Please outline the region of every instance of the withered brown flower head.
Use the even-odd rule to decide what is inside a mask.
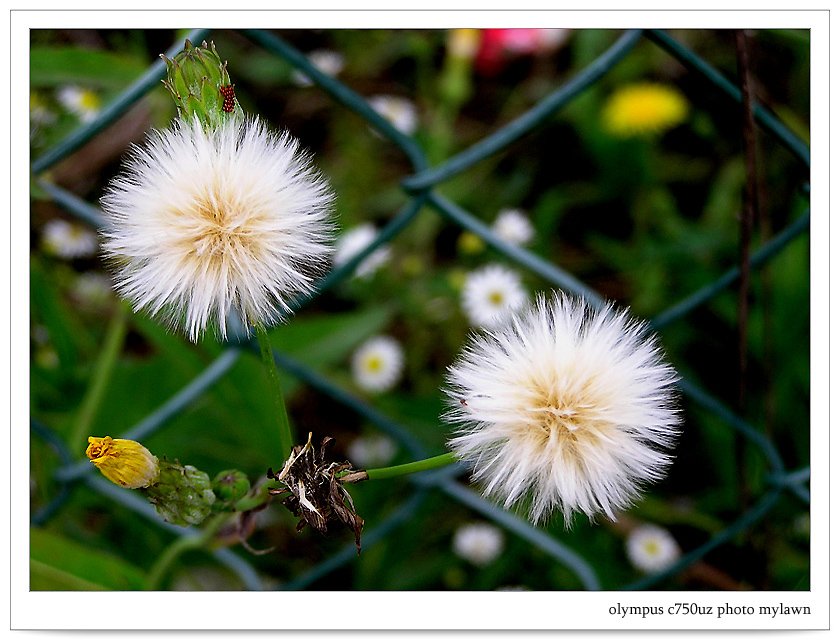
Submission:
[[[323,438],[320,449],[316,451],[311,442],[312,436],[310,432],[306,445],[294,447],[281,472],[274,473],[270,467],[267,476],[283,484],[284,488],[269,489],[269,494],[291,493],[281,503],[300,519],[297,526],[299,532],[308,524],[322,533],[327,534],[329,521],[337,519],[353,531],[357,548],[360,554],[360,536],[364,521],[356,513],[352,499],[341,483],[364,478],[358,474],[344,474],[338,479],[336,474],[355,470],[349,462],[338,463],[325,461],[325,454],[334,444],[334,439],[330,437]]]

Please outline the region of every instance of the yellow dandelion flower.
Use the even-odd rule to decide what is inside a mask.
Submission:
[[[603,110],[602,116],[605,129],[614,136],[626,138],[656,135],[676,126],[685,120],[688,114],[688,103],[684,96],[672,87],[650,83],[645,83],[627,86],[615,92],[609,99]]]
[[[158,460],[150,451],[140,444],[134,441],[122,439],[115,439],[107,436],[103,438],[88,437],[89,445],[86,451],[87,456],[106,478],[114,483],[127,488],[136,489],[149,486],[158,475]]]

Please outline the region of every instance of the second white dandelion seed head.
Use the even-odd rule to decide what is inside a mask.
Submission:
[[[581,300],[560,293],[549,299],[538,297],[537,304],[496,329],[472,336],[457,362],[449,368],[447,392],[452,409],[443,417],[456,425],[456,434],[448,443],[460,458],[473,464],[474,479],[483,486],[485,493],[500,500],[507,507],[522,505],[534,523],[544,519],[555,509],[561,510],[568,526],[575,512],[582,512],[591,518],[601,513],[614,520],[616,510],[627,508],[637,498],[643,485],[662,477],[672,458],[666,453],[678,434],[679,415],[674,405],[676,373],[664,360],[654,338],[646,335],[644,326],[608,305],[596,310]]]

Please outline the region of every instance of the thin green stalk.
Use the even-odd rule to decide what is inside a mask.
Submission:
[[[69,445],[72,451],[82,454],[86,436],[90,435],[90,430],[100,407],[122,348],[127,330],[129,312],[126,304],[120,303],[110,321],[104,343],[93,370],[93,375],[79,410],[72,434],[69,440]]]
[[[279,375],[266,329],[262,324],[256,324],[255,328],[262,358],[271,387],[274,398],[282,451],[282,459],[285,460],[291,452],[293,440],[280,382]]]
[[[153,591],[159,589],[163,579],[177,559],[188,550],[204,547],[216,534],[229,518],[229,514],[220,514],[210,519],[204,529],[197,535],[185,536],[179,538],[169,545],[156,560],[149,572],[147,579],[147,590]]]
[[[430,458],[405,464],[382,468],[366,470],[368,479],[373,480],[384,479],[421,472],[446,466],[457,462],[457,458],[453,452],[449,452],[444,454]]]
[[[257,491],[252,495],[248,495],[237,502],[234,506],[234,511],[239,512],[248,511],[256,508],[266,503],[269,497],[268,488],[280,488],[283,486],[274,483],[273,480],[262,484],[257,487]]]

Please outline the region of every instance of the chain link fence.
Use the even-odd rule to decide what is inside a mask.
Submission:
[[[473,233],[506,258],[564,290],[582,296],[594,305],[604,304],[600,295],[574,276],[532,252],[503,240],[478,218],[442,195],[436,187],[540,128],[541,124],[602,78],[644,40],[651,41],[709,84],[708,89],[729,97],[735,110],[741,99],[741,90],[697,55],[662,30],[629,30],[589,65],[514,121],[432,168],[416,141],[399,132],[372,108],[367,100],[339,81],[320,72],[305,55],[274,34],[261,30],[246,30],[241,33],[253,43],[284,60],[309,77],[327,96],[361,116],[370,126],[404,153],[414,172],[400,183],[409,200],[366,249],[322,279],[314,294],[291,305],[296,310],[351,276],[365,258],[408,228],[424,208],[433,210],[445,219]],[[786,491],[808,505],[810,468],[788,469],[774,441],[695,383],[683,378],[680,385],[683,396],[744,437],[767,462],[763,494],[739,517],[665,570],[625,585],[624,589],[646,589],[681,571],[752,526],[771,510]],[[583,589],[598,590],[602,584],[588,560],[551,535],[489,501],[456,479],[465,469],[458,464],[450,467],[411,476],[411,493],[377,525],[365,530],[364,542],[368,549],[412,519],[430,492],[440,492],[534,545],[574,573]],[[30,166],[40,186],[54,202],[87,224],[98,227],[104,221],[98,208],[47,180],[47,170],[102,132],[165,77],[165,64],[159,60],[93,120],[41,155]],[[33,524],[40,525],[52,518],[66,503],[72,483],[80,483],[105,498],[117,502],[180,537],[196,536],[196,532],[164,523],[143,499],[100,478],[87,460],[75,461],[65,441],[53,430],[33,417],[30,431],[56,451],[62,466],[53,474],[60,487],[52,501],[30,515]],[[282,352],[274,352],[277,365],[310,387],[337,401],[400,443],[416,460],[433,454],[404,426],[365,401]],[[230,343],[214,361],[170,399],[118,437],[141,441],[167,426],[232,368],[244,352],[260,352],[255,343]],[[688,313],[706,303],[738,280],[740,270],[735,265],[686,298],[678,301],[648,321],[656,331],[684,319]],[[754,106],[754,120],[808,169],[810,160],[809,148],[764,107]],[[809,230],[809,212],[807,208],[795,221],[750,255],[750,268],[759,269],[788,246],[791,241]],[[304,589],[352,560],[357,555],[353,543],[281,586],[285,589]],[[229,548],[211,552],[218,562],[235,572],[247,589],[260,590],[263,584],[252,566]],[[210,37],[210,30],[193,30],[187,37],[195,43]],[[172,57],[182,49],[183,40],[177,41],[165,55]]]

